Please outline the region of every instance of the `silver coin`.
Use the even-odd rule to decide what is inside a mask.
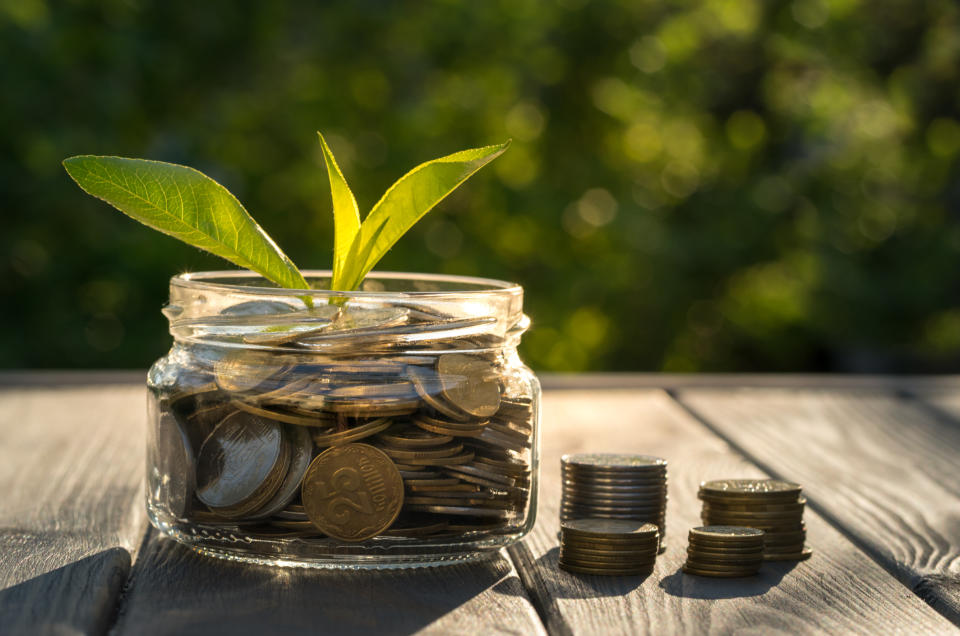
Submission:
[[[655,525],[648,523],[624,521],[616,521],[602,518],[598,519],[587,518],[574,521],[568,521],[561,523],[561,531],[565,535],[600,538],[629,538],[634,539],[654,537],[659,533]]]
[[[762,541],[764,536],[764,531],[753,528],[738,526],[714,525],[702,527],[694,527],[689,532],[690,538],[701,538],[720,541],[731,542],[743,542]]]
[[[754,497],[759,501],[769,498],[775,499],[795,497],[800,495],[802,487],[796,483],[773,479],[727,479],[703,482],[700,486],[700,493],[715,496]]]
[[[279,425],[239,410],[225,419],[211,433],[201,448],[197,462],[197,496],[205,504],[214,508],[226,508],[236,506],[246,501],[258,491],[270,475],[282,455],[283,445],[282,430]]]
[[[669,486],[665,483],[650,485],[605,484],[587,483],[565,479],[562,483],[564,490],[587,492],[607,493],[614,494],[649,495],[667,492]]]
[[[589,469],[628,470],[642,471],[647,470],[664,470],[668,462],[662,458],[647,455],[607,453],[580,453],[563,455],[561,461],[564,465]]]
[[[514,486],[517,482],[516,478],[498,473],[476,464],[467,464],[454,466],[450,470],[460,474],[464,474],[485,479],[492,482],[506,486]]]
[[[160,496],[175,516],[182,517],[187,511],[195,489],[196,468],[190,439],[176,417],[170,413],[162,413],[156,422],[153,467],[158,473]]]
[[[272,499],[249,518],[265,518],[279,513],[286,508],[299,492],[302,480],[313,458],[313,442],[309,430],[299,426],[287,425],[285,439],[291,450],[290,461],[290,466],[280,487]]]

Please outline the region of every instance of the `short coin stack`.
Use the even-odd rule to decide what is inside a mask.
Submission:
[[[651,522],[658,526],[660,538],[664,536],[667,495],[667,461],[661,458],[649,456],[625,454],[592,453],[564,455],[561,462],[563,483],[560,516],[561,520],[589,518],[600,518]]]
[[[606,575],[649,575],[653,570],[659,546],[659,529],[655,524],[635,521],[597,518],[561,521],[560,567],[570,572],[581,574]]]
[[[800,496],[801,486],[792,482],[770,479],[729,479],[704,482],[700,485],[699,497],[703,502],[701,521],[707,525],[745,526],[764,530],[764,561],[808,559],[812,552],[805,545],[806,534],[803,513],[806,500]]]
[[[688,557],[683,569],[685,573],[703,576],[723,578],[731,578],[755,575],[762,564],[764,545],[764,532],[753,528],[730,526],[705,526],[691,529],[689,535]]]

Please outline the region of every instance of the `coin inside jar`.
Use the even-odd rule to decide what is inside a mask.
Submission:
[[[224,419],[210,434],[201,447],[197,463],[197,498],[215,511],[225,512],[231,516],[242,516],[266,502],[274,493],[280,484],[277,473],[284,470],[284,458],[289,459],[289,449],[284,445],[283,431],[280,425],[242,411],[237,411]]]
[[[437,369],[444,397],[461,410],[476,417],[488,417],[496,413],[500,405],[500,387],[497,375],[491,364],[479,357],[462,354],[447,354],[440,357],[437,363]]]
[[[329,448],[315,458],[308,469],[303,481],[302,496],[304,507],[311,522],[324,533],[338,540],[356,542],[375,537],[391,526],[399,514],[404,501],[403,481],[395,464],[385,453],[370,445],[353,443]]]

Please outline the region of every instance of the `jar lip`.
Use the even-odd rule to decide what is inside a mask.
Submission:
[[[404,297],[433,298],[463,295],[511,295],[522,294],[522,287],[515,283],[490,278],[428,273],[379,271],[368,273],[365,280],[419,281],[449,284],[452,288],[445,290],[351,291],[345,292],[323,289],[304,290],[264,286],[231,284],[223,280],[266,280],[263,276],[248,270],[211,270],[207,271],[181,273],[171,278],[171,285],[196,290],[253,294],[303,296],[305,291],[312,295],[341,295],[359,298],[375,298]],[[333,273],[329,270],[301,270],[304,278],[330,278]],[[464,289],[458,289],[455,285],[463,285]]]

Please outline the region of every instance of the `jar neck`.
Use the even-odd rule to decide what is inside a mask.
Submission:
[[[522,312],[522,289],[496,280],[483,285],[476,283],[485,279],[463,279],[462,289],[456,289],[457,277],[410,275],[410,279],[388,273],[384,279],[373,278],[361,292],[309,291],[302,293],[248,284],[263,281],[254,275],[234,276],[210,282],[211,276],[175,277],[171,282],[170,303],[162,311],[170,319],[170,331],[177,343],[230,348],[246,348],[309,355],[381,355],[394,352],[412,355],[458,351],[473,352],[514,349],[530,321]],[[391,286],[398,291],[384,291]]]

